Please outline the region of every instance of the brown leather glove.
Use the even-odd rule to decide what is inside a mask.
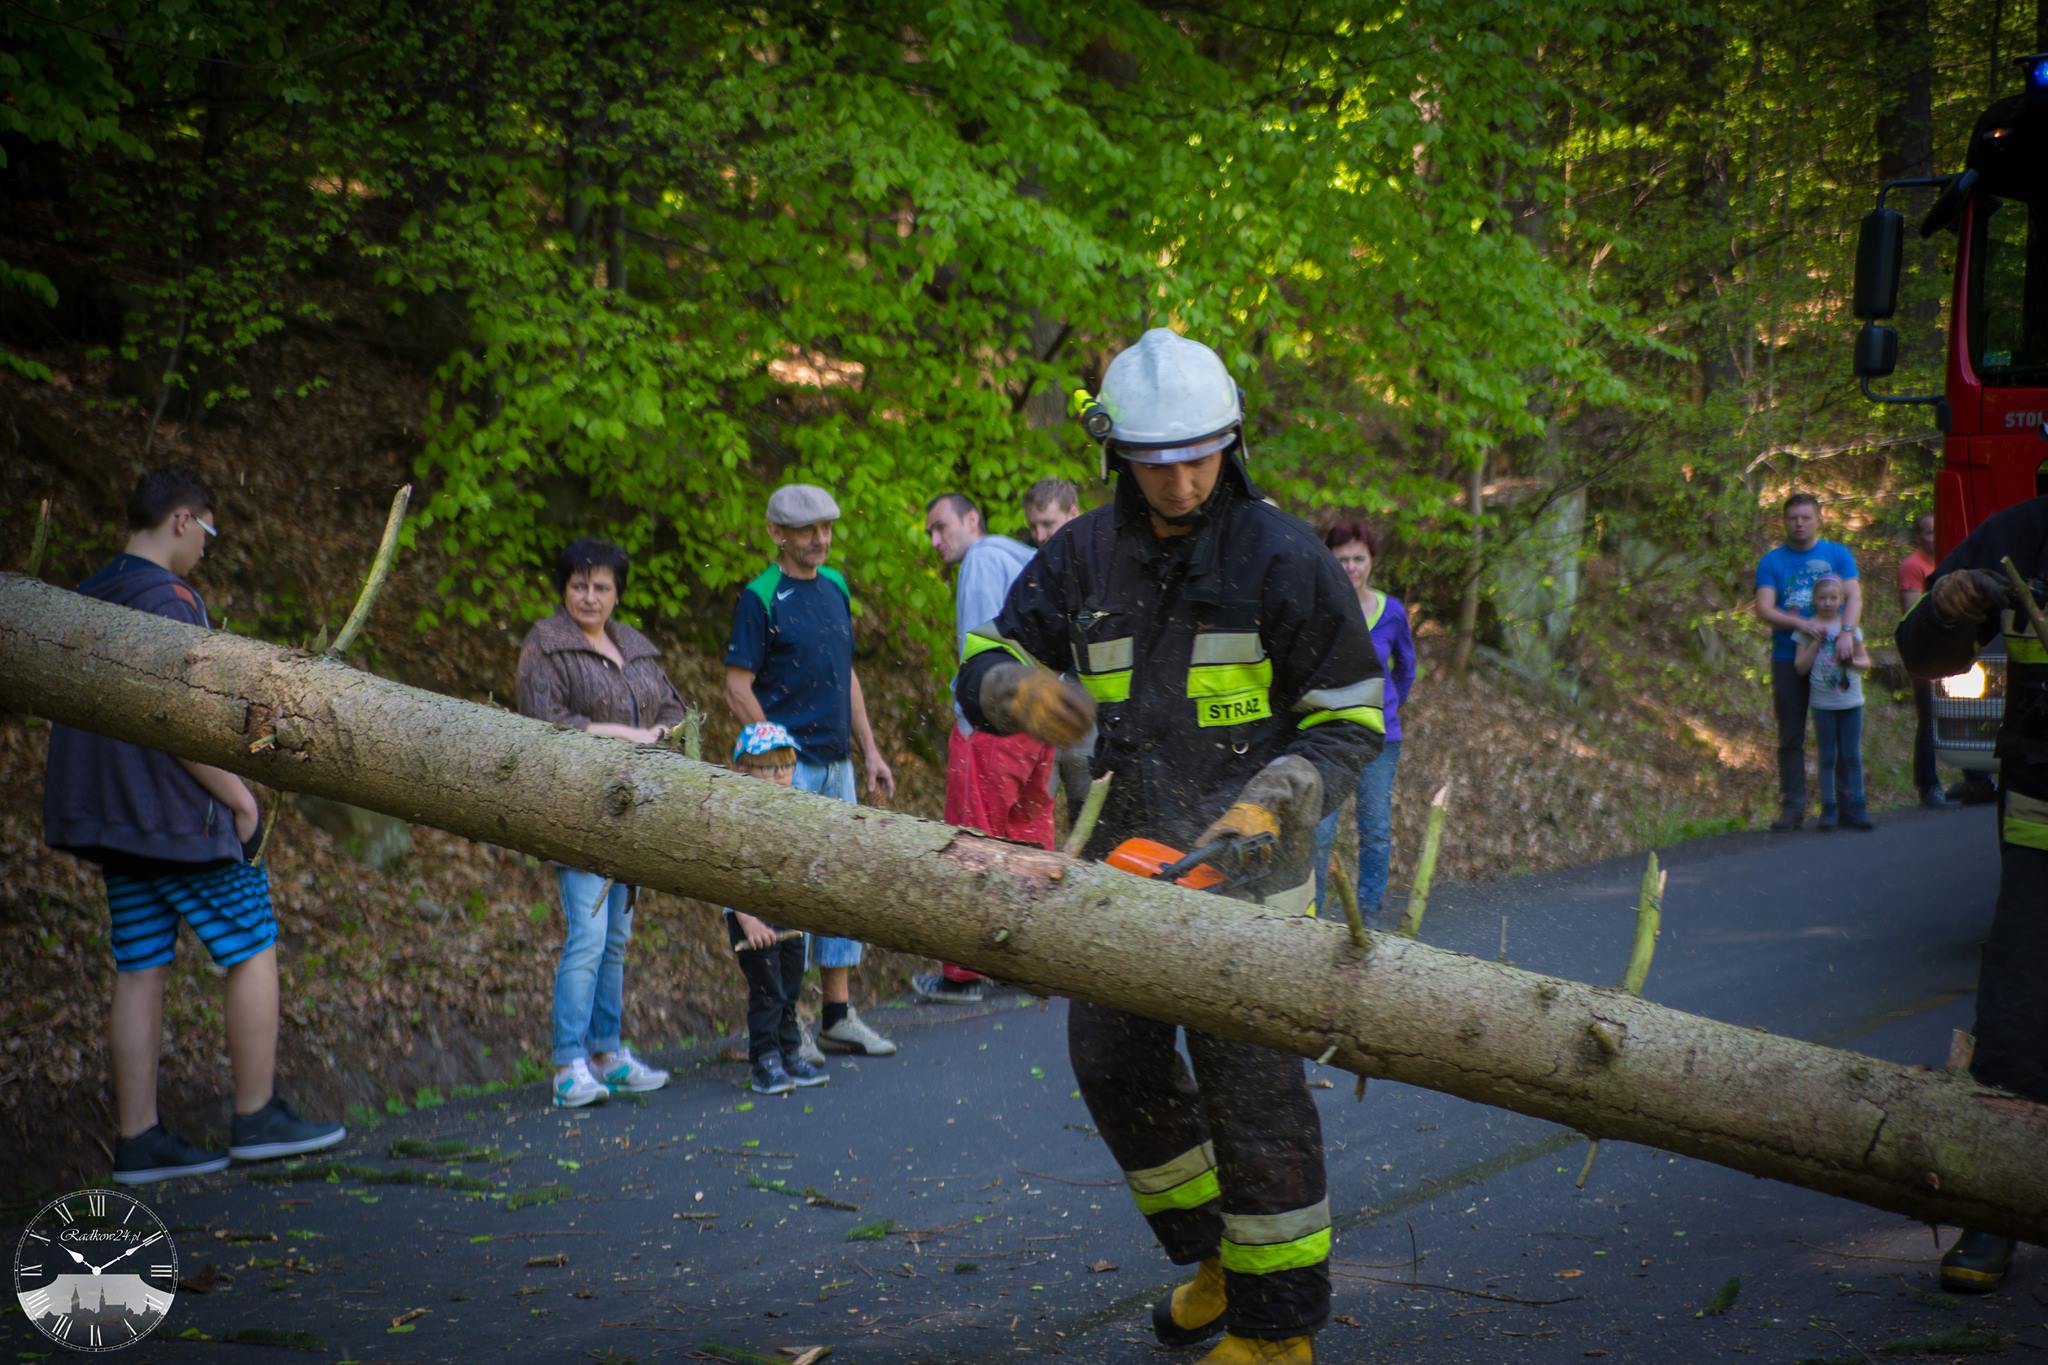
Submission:
[[[1281,831],[1279,819],[1272,811],[1256,803],[1242,800],[1235,803],[1203,832],[1196,843],[1198,847],[1228,838],[1240,838],[1263,834],[1274,835],[1276,842],[1265,846],[1263,850],[1245,853],[1246,862],[1262,872],[1271,865],[1278,846],[1277,841]]]
[[[1077,743],[1096,723],[1096,699],[1081,686],[1048,670],[1008,663],[992,669],[982,682],[980,698],[983,711],[998,728],[1010,732],[1022,732],[1057,748]]]
[[[2000,576],[1984,570],[1956,570],[1944,575],[1935,582],[1929,593],[1935,610],[1942,620],[1949,623],[1978,622],[2005,606],[2007,594],[2006,584]]]
[[[1199,847],[1220,839],[1265,833],[1276,835],[1276,844],[1268,845],[1263,860],[1270,863],[1281,849],[1291,855],[1304,855],[1312,847],[1314,827],[1321,813],[1322,781],[1315,767],[1299,755],[1289,755],[1273,760],[1248,781],[1235,802],[1203,832],[1197,842]]]

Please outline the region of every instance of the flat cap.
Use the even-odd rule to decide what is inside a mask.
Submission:
[[[772,524],[788,527],[808,526],[817,522],[837,520],[841,516],[839,507],[829,492],[818,486],[803,484],[789,484],[777,488],[768,500],[766,518]]]

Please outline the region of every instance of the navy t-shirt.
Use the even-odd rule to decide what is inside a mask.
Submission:
[[[241,849],[230,813],[210,796],[185,767],[169,754],[62,725],[52,725],[45,772],[44,837],[49,845],[101,863],[109,870],[145,877],[196,869],[240,857]],[[203,600],[181,577],[146,559],[123,553],[78,586],[80,594],[203,628],[210,625]]]
[[[850,592],[843,577],[829,568],[810,579],[793,578],[771,565],[739,594],[724,663],[754,673],[753,690],[766,718],[788,729],[802,759],[818,764],[849,759],[853,644]]]

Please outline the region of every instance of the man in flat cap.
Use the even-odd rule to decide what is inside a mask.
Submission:
[[[894,776],[876,744],[854,666],[850,589],[844,576],[826,565],[839,508],[830,493],[814,485],[788,484],[775,489],[766,508],[767,529],[777,548],[777,559],[739,593],[725,656],[727,702],[741,726],[771,721],[784,727],[795,741],[798,757],[795,788],[857,803],[850,739],[859,740],[870,795],[886,802],[894,795]],[[860,941],[812,934],[809,958],[819,969],[824,1003],[816,1047],[874,1057],[892,1054],[897,1047],[861,1020],[850,1004],[850,973],[862,957]]]

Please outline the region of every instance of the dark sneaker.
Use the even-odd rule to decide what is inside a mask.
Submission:
[[[824,1067],[814,1064],[793,1052],[783,1057],[785,1074],[797,1088],[808,1088],[826,1084],[831,1077]]]
[[[348,1135],[343,1125],[302,1119],[276,1095],[254,1114],[233,1116],[229,1154],[237,1160],[248,1161],[273,1159],[319,1151],[338,1144]]]
[[[1999,1288],[2006,1279],[2014,1252],[2014,1239],[1984,1232],[1965,1230],[1940,1261],[1940,1285],[1946,1291],[1958,1293],[1989,1293]]]
[[[1842,821],[1843,828],[1856,831],[1871,831],[1875,828],[1874,824],[1865,813],[1845,816]]]
[[[143,1184],[181,1177],[214,1173],[226,1169],[230,1159],[228,1153],[197,1148],[158,1123],[133,1138],[117,1137],[112,1174],[113,1181],[120,1184]]]
[[[750,1089],[755,1093],[766,1095],[786,1094],[796,1088],[796,1083],[786,1069],[780,1054],[771,1053],[753,1063]]]
[[[1949,799],[1939,786],[1926,788],[1921,794],[1919,804],[1923,809],[1951,809],[1960,804]]]
[[[911,983],[912,991],[922,1000],[934,1003],[963,1004],[979,1004],[983,998],[980,982],[955,982],[938,973],[924,973],[913,976]]]
[[[1815,824],[1816,832],[1833,832],[1837,827],[1837,820],[1835,814],[1823,812]]]
[[[1799,829],[1803,822],[1803,817],[1799,812],[1785,811],[1768,826],[1770,832],[1777,833],[1793,832]]]

